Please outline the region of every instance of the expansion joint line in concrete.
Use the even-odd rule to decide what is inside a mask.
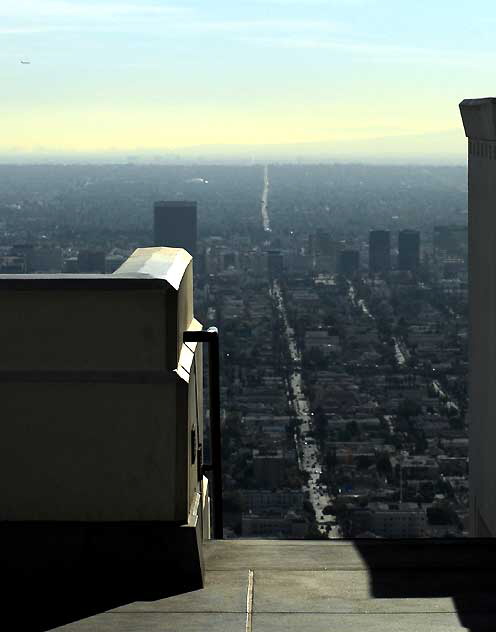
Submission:
[[[250,569],[248,572],[248,584],[247,588],[246,609],[246,617],[245,632],[252,632],[253,605],[254,591],[254,572]]]

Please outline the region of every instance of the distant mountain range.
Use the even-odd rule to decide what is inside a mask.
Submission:
[[[171,163],[212,162],[225,163],[234,162],[248,164],[267,161],[296,163],[327,162],[357,162],[375,164],[453,164],[458,165],[466,163],[466,139],[462,129],[428,134],[389,136],[372,139],[355,139],[324,142],[252,145],[217,144],[192,146],[163,150],[158,148],[151,150],[131,149],[127,151],[79,152],[49,151],[39,150],[30,152],[16,151],[0,151],[0,163],[37,163],[41,162],[74,163],[116,162],[123,163]]]
[[[392,160],[396,162],[411,159],[417,162],[422,159],[453,162],[460,164],[466,160],[466,139],[462,130],[449,131],[429,134],[392,136],[369,139],[355,139],[326,142],[277,144],[262,145],[201,145],[176,149],[177,153],[182,156],[239,156],[256,158],[260,156],[292,161],[300,159],[305,161],[316,158],[337,161],[363,160],[384,163]]]

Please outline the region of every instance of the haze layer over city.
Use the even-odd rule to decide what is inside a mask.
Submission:
[[[153,204],[158,200],[194,200],[198,206],[198,242],[194,263],[196,316],[206,326],[219,326],[221,345],[221,392],[226,536],[291,538],[388,537],[437,537],[466,535],[468,510],[467,407],[467,199],[465,167],[280,164],[170,166],[126,164],[0,166],[0,272],[112,272],[138,247],[153,246]],[[386,262],[380,263],[376,234],[388,236]]]

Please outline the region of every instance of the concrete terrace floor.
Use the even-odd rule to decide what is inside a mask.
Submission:
[[[93,604],[91,612],[73,610],[73,622],[57,626],[5,627],[9,630],[55,629],[61,632],[173,632],[227,631],[284,632],[288,631],[351,632],[395,632],[412,631],[447,632],[466,629],[476,632],[496,630],[496,544],[491,540],[343,541],[301,541],[238,540],[208,542],[205,547],[206,581],[205,588],[165,597],[159,586],[155,586],[155,594],[136,599],[136,593],[121,594],[108,602],[101,593],[100,600]],[[51,607],[56,609],[59,595],[53,594]],[[25,602],[25,609],[36,608],[36,604]],[[87,587],[89,600],[92,586],[90,582]],[[105,580],[98,590],[105,592]]]

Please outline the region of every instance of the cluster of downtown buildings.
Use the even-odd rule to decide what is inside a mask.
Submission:
[[[289,385],[294,362],[288,353],[285,332],[270,293],[271,282],[276,278],[283,288],[287,313],[301,353],[302,378],[313,419],[311,436],[302,439],[316,443],[321,458],[313,465],[321,472],[320,483],[335,501],[329,506],[344,536],[421,537],[467,534],[468,516],[468,443],[465,416],[466,403],[467,337],[466,231],[444,226],[435,232],[459,236],[448,249],[438,242],[420,277],[419,233],[405,230],[406,260],[416,264],[399,270],[343,269],[343,254],[354,250],[344,247],[335,257],[335,245],[327,234],[307,234],[303,251],[264,249],[261,244],[206,243],[206,290],[202,295],[207,315],[221,326],[224,344],[224,404],[226,408],[226,493],[231,511],[227,521],[242,536],[296,537],[312,529],[312,512],[300,487],[305,488],[304,472],[298,472],[298,421]],[[370,232],[369,262],[391,260],[389,232]],[[446,268],[446,259],[458,261],[459,275]],[[457,302],[461,310],[449,312]],[[365,235],[363,249],[366,254],[368,242]],[[377,234],[383,238],[377,247]]]

